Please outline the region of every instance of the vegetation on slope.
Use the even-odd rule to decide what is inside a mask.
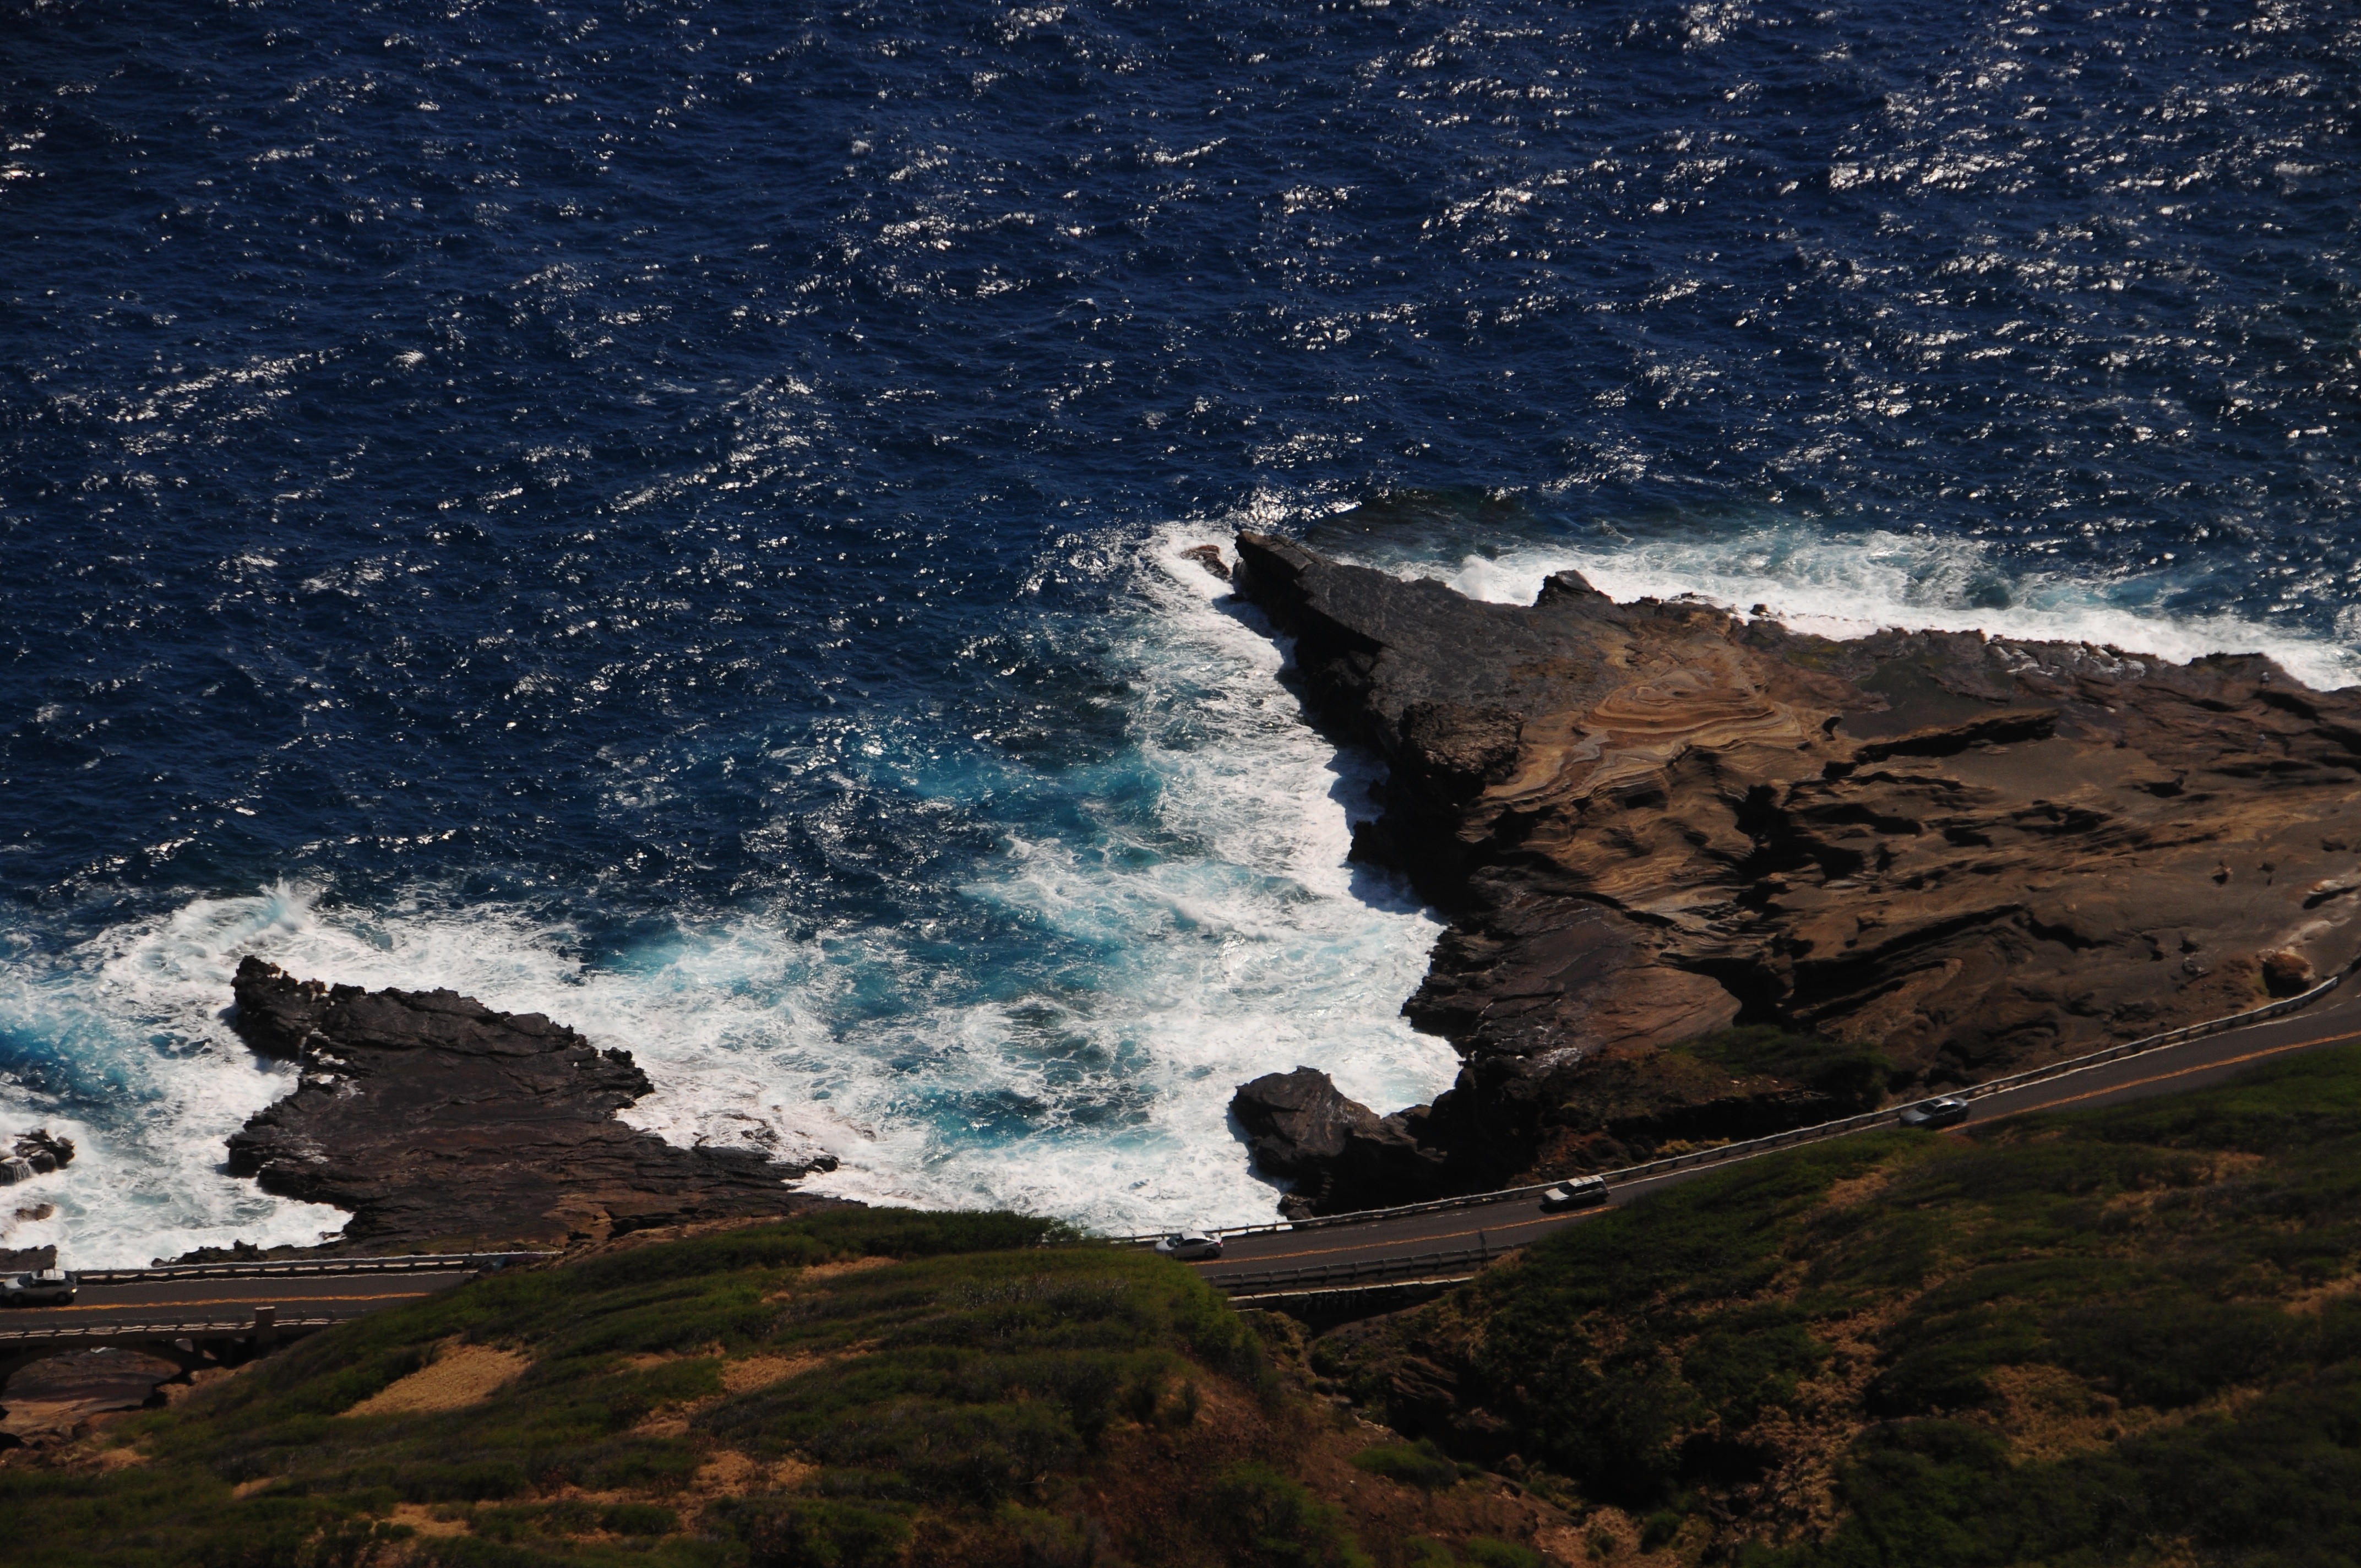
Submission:
[[[1951,1137],[1900,1133],[1844,1140],[1747,1164],[1580,1224],[1433,1307],[1334,1332],[1314,1345],[1314,1365],[1404,1431],[1521,1474],[1589,1519],[1595,1553],[1807,1568],[2207,1562],[2289,1565],[2361,1562],[2361,1050],[2342,1049],[2268,1066],[2222,1088],[2110,1110],[2015,1120]]]
[[[1550,1111],[1528,1179],[1617,1168],[1704,1143],[1756,1137],[1874,1109],[1912,1080],[1878,1050],[1765,1025],[1722,1030],[1660,1050],[1603,1052],[1587,1059],[1565,1086],[1568,1097]]]
[[[0,1471],[0,1519],[47,1563],[274,1568],[428,1563],[511,1568],[562,1563],[857,1568],[885,1564],[1259,1564],[1294,1568],[1533,1568],[1538,1557],[1488,1535],[1532,1532],[1543,1511],[1456,1479],[1392,1483],[1346,1462],[1390,1436],[1339,1422],[1289,1391],[1257,1334],[1187,1268],[1141,1252],[1076,1244],[1051,1224],[1009,1215],[844,1211],[674,1243],[616,1249],[563,1267],[508,1274],[307,1339],[163,1410],[122,1423],[60,1459],[18,1454]]]

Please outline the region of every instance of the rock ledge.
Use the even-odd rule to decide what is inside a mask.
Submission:
[[[1389,762],[1380,818],[1356,836],[1355,856],[1400,869],[1452,920],[1405,1014],[1457,1047],[1466,1065],[1452,1091],[1395,1116],[1271,1101],[1265,1079],[1237,1106],[1264,1166],[1329,1212],[1644,1158],[1665,1145],[1811,1119],[1828,1108],[1810,1083],[1723,1071],[1665,1047],[1755,1027],[1876,1051],[1897,1093],[1961,1084],[2252,1005],[2349,964],[2361,948],[2361,688],[2315,693],[2261,656],[2213,656],[2180,664],[2114,648],[1894,630],[1848,641],[1808,636],[1689,600],[1615,602],[1570,572],[1551,577],[1530,607],[1471,601],[1445,586],[1342,564],[1276,536],[1239,534],[1235,587],[1295,643],[1293,679],[1317,723]],[[1397,1135],[1412,1146],[1378,1159],[1371,1151]]]
[[[784,1182],[835,1162],[782,1166],[750,1149],[675,1147],[614,1117],[653,1087],[625,1050],[597,1050],[579,1034],[540,1014],[505,1014],[448,990],[371,992],[292,978],[276,966],[248,956],[235,975],[235,1029],[258,1053],[302,1064],[297,1091],[254,1115],[229,1141],[229,1168],[278,1194],[351,1210],[340,1248],[555,1246],[660,1225],[801,1212],[830,1201],[794,1194]]]

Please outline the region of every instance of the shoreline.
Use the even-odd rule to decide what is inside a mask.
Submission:
[[[2262,656],[2214,655],[2180,664],[2082,644],[1895,630],[1839,641],[1686,600],[1615,602],[1570,572],[1550,577],[1532,606],[1500,605],[1328,559],[1287,541],[1241,532],[1235,587],[1296,643],[1295,684],[1316,724],[1389,764],[1380,817],[1356,837],[1354,856],[1402,872],[1451,922],[1404,1014],[1457,1047],[1466,1065],[1451,1091],[1384,1117],[1315,1085],[1257,1080],[1235,1102],[1266,1170],[1298,1179],[1289,1212],[1337,1212],[1592,1168],[1684,1142],[1757,1135],[2094,1048],[2285,993],[2355,958],[2361,815],[2347,799],[2361,757],[2361,692],[2314,693]]]

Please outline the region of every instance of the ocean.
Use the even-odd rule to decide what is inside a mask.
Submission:
[[[1572,565],[1617,596],[1690,594],[1825,630],[1965,626],[2169,653],[2262,649],[2317,685],[2361,682],[2360,11],[2338,3],[1660,4],[541,5],[8,4],[0,23],[0,1129],[67,1132],[82,1157],[0,1201],[0,1246],[54,1243],[93,1267],[231,1242],[311,1243],[343,1220],[225,1175],[222,1138],[291,1085],[227,1030],[228,973],[247,952],[339,982],[454,988],[631,1048],[659,1086],[631,1115],[665,1136],[838,1156],[809,1189],[883,1202],[1011,1205],[1115,1230],[1271,1217],[1224,1107],[1237,1081],[1308,1063],[1384,1111],[1445,1088],[1456,1058],[1399,1017],[1442,924],[1403,884],[1345,856],[1379,767],[1307,727],[1268,629],[1182,551],[1249,526],[1505,601]]]

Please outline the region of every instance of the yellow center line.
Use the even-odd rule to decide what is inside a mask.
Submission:
[[[1409,1238],[1394,1242],[1363,1240],[1359,1243],[1274,1255],[1258,1255],[1233,1259],[1206,1261],[1257,1264],[1299,1257],[1327,1255],[1341,1252],[1363,1250],[1372,1246],[1406,1246],[1481,1234],[1488,1235],[1539,1225],[1563,1223],[1568,1219],[1588,1218],[1590,1213],[1571,1216],[1544,1215],[1456,1232]]]
[[[2011,1115],[2034,1113],[2198,1073],[2235,1066],[2284,1053],[2329,1044],[2361,1040],[2361,1032],[2350,1032],[2277,1046],[2233,1057],[2213,1060],[2138,1080],[2092,1090],[2034,1105],[2013,1108],[2003,1113]]]

